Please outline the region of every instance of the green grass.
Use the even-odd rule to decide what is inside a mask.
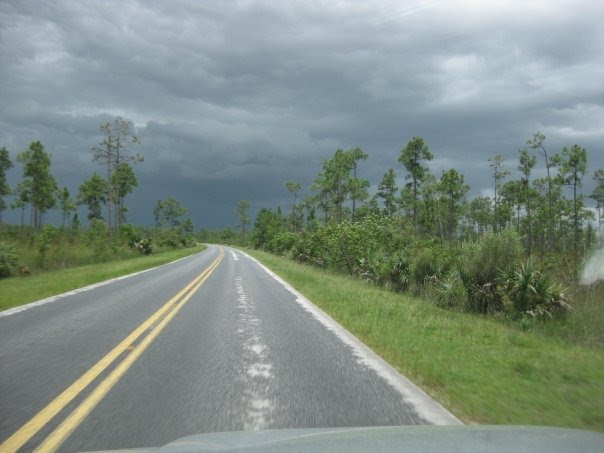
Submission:
[[[466,423],[548,425],[604,431],[604,349],[582,345],[534,332],[523,332],[519,329],[491,319],[437,307],[429,301],[391,292],[365,284],[358,280],[309,267],[263,252],[247,251],[269,267],[345,327],[386,360]]]
[[[146,256],[141,254],[133,258],[122,259],[100,263],[36,273],[28,276],[22,276],[12,277],[0,280],[0,310],[3,310],[78,288],[109,279],[139,271],[170,262],[178,259],[204,250],[207,246],[199,245],[192,248],[176,249]]]

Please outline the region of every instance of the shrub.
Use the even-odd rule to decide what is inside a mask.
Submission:
[[[392,254],[388,254],[382,251],[378,251],[369,254],[365,257],[359,259],[354,273],[366,281],[392,289],[396,291],[402,291],[408,288],[409,282],[409,262],[404,253],[400,251]]]
[[[318,228],[310,234],[303,235],[292,247],[293,256],[297,260],[314,264],[323,267],[327,267],[353,274],[357,274],[361,260],[368,262],[375,260],[377,256],[392,257],[397,253],[408,248],[413,236],[408,226],[404,221],[376,215],[371,215],[357,223],[344,222],[340,224],[330,224]]]
[[[45,225],[40,232],[36,234],[36,242],[38,251],[37,264],[41,267],[43,267],[45,263],[47,254],[54,239],[58,232],[58,230],[51,225]]]
[[[17,255],[14,246],[5,242],[0,241],[0,278],[2,278],[10,276],[13,268],[17,265]]]
[[[434,287],[434,293],[436,305],[443,308],[462,308],[466,299],[466,291],[458,275],[452,275],[438,281]]]
[[[409,285],[410,263],[403,251],[399,251],[387,257],[385,261],[386,267],[383,281],[385,286],[396,291],[402,291],[407,289]]]
[[[180,236],[176,230],[160,230],[157,234],[157,241],[160,246],[172,248],[177,248],[180,243]]]
[[[136,244],[142,239],[142,235],[140,229],[131,224],[123,224],[120,228],[120,236],[121,240],[127,244],[131,248],[136,248]]]
[[[434,241],[420,244],[419,250],[415,253],[415,257],[411,265],[411,279],[414,285],[416,292],[419,293],[429,285],[435,285],[447,275],[448,275],[454,263],[454,253],[451,251],[456,248],[450,243],[442,245]]]
[[[458,267],[459,275],[467,294],[467,302],[466,306],[469,311],[476,313],[486,313],[490,311],[503,311],[503,305],[502,296],[498,286],[501,273],[507,273],[520,259],[522,252],[520,237],[513,230],[506,230],[502,232],[485,234],[475,242],[467,242],[462,245]]]
[[[162,229],[154,231],[154,242],[161,247],[178,248],[185,247],[191,247],[196,244],[196,240],[192,234],[186,234],[179,228],[166,230]]]
[[[526,314],[538,319],[550,318],[556,315],[564,314],[572,309],[562,289],[550,281],[545,274],[532,263],[529,259],[527,262],[517,265],[504,276],[506,293],[512,302],[515,314],[519,316]]]
[[[437,279],[440,273],[437,262],[434,257],[431,249],[423,249],[420,253],[416,255],[413,261],[411,275],[413,283],[418,291],[426,285],[429,281]]]
[[[306,233],[302,233],[292,247],[292,255],[293,259],[300,262],[314,265],[318,267],[326,267],[326,264],[322,257],[323,254],[321,249],[322,245],[320,242],[316,240],[315,233],[309,235]]]
[[[87,233],[87,239],[88,243],[93,250],[95,255],[98,256],[102,255],[104,252],[108,250],[108,232],[106,223],[100,219],[92,219]]]
[[[275,235],[266,245],[269,251],[279,254],[284,254],[291,251],[299,236],[295,233],[289,232],[282,232]]]
[[[151,239],[147,238],[143,238],[138,241],[135,242],[133,248],[146,255],[148,255],[152,254],[153,250],[153,245]]]

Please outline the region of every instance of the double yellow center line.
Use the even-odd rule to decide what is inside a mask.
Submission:
[[[90,413],[140,356],[219,265],[224,255],[222,247],[218,256],[211,264],[183,289],[154,313],[85,373],[4,442],[0,446],[0,452],[15,452],[24,445],[68,404],[76,397],[120,356],[129,349],[130,351],[123,359],[64,420],[35,450],[39,452],[53,452],[63,443],[76,428]],[[136,346],[132,346],[141,336],[142,338]]]

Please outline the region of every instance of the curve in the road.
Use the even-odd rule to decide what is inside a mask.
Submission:
[[[239,249],[211,246],[207,250],[175,264],[54,299],[54,303],[39,304],[0,319],[0,439],[4,439],[0,451],[64,451],[101,450],[161,445],[190,434],[225,431],[423,424],[455,424],[459,421],[273,272]]]

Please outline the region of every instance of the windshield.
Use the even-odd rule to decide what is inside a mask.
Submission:
[[[604,431],[603,274],[604,154],[601,150],[604,114],[603,10],[596,1],[475,2],[471,1],[217,1],[127,2],[3,2],[0,6],[0,149],[0,451],[73,451],[161,446],[184,436],[202,433],[288,429],[430,425],[537,425]]]

